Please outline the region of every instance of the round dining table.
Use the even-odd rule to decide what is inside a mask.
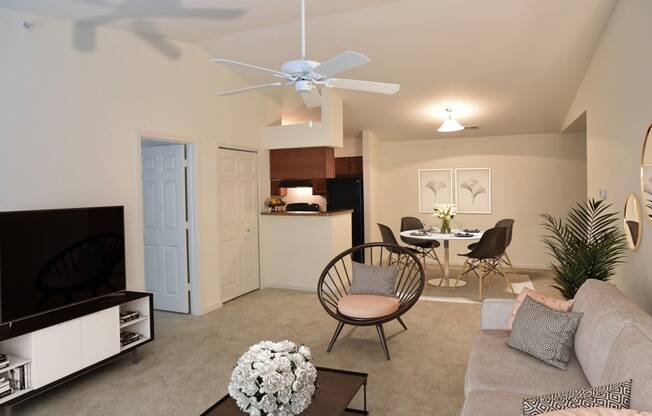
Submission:
[[[432,279],[428,280],[428,284],[439,287],[459,287],[466,285],[466,281],[459,280],[455,286],[455,282],[450,279],[450,255],[449,242],[453,240],[459,240],[478,241],[482,236],[483,232],[467,233],[470,236],[461,236],[456,234],[463,233],[465,232],[461,230],[454,230],[450,233],[430,232],[430,231],[423,233],[417,230],[407,230],[400,233],[400,237],[406,237],[411,239],[415,239],[427,241],[439,241],[443,243],[444,251],[443,259],[441,259],[442,265],[444,269],[444,279]]]

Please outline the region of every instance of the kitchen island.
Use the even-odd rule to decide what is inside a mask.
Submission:
[[[261,282],[263,287],[274,287],[291,289],[316,291],[318,278],[327,263],[344,250],[351,248],[352,242],[351,209],[326,212],[286,211],[261,213],[260,222]]]

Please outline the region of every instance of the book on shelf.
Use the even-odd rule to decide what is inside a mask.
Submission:
[[[30,373],[31,363],[28,362],[13,368],[5,370],[2,377],[0,377],[0,393],[6,392],[10,388],[12,391],[23,390],[31,387],[31,375]],[[7,368],[9,362],[8,360],[0,365],[4,364],[3,368]]]
[[[23,367],[24,369],[23,375],[24,379],[24,388],[27,389],[31,388],[31,363],[28,363]]]
[[[9,389],[4,391],[0,392],[0,399],[8,396],[12,394],[13,392],[13,391],[10,387]]]
[[[141,335],[137,334],[135,334],[130,336],[121,338],[122,343],[123,342],[126,342],[136,340],[141,338]]]
[[[136,311],[126,311],[120,313],[120,323],[123,324],[130,321],[138,319],[140,317],[140,313]]]
[[[137,341],[141,339],[143,336],[139,334],[127,331],[123,331],[125,332],[121,332],[120,336],[121,340],[121,346],[125,346]]]

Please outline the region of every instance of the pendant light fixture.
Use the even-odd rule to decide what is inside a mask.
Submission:
[[[453,109],[449,107],[446,110],[448,117],[437,130],[439,132],[454,132],[464,130],[465,127],[456,120],[452,118],[452,113]]]

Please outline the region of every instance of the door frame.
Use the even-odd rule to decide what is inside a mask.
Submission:
[[[198,265],[198,252],[197,203],[197,142],[185,137],[149,131],[139,131],[137,137],[137,156],[139,195],[139,230],[140,252],[144,255],[144,208],[142,174],[142,144],[145,140],[164,142],[171,144],[180,144],[185,146],[187,163],[186,178],[186,198],[188,223],[187,246],[188,277],[190,285],[189,300],[190,309],[189,313],[193,315],[202,315],[200,292],[200,287]],[[144,286],[145,261],[143,261],[142,269]]]
[[[217,175],[219,176],[220,168],[220,161],[219,154],[220,150],[225,150],[238,151],[256,154],[256,165],[257,169],[256,176],[256,237],[258,249],[257,251],[258,275],[259,286],[258,290],[263,289],[263,283],[261,270],[260,255],[260,208],[261,182],[261,149],[255,147],[239,145],[223,142],[217,142]],[[216,182],[217,187],[216,191],[217,197],[217,210],[216,210],[218,230],[218,241],[221,235],[220,214],[220,204],[219,177]],[[220,263],[218,266],[220,273],[220,302],[222,305],[225,301],[222,291],[223,276],[221,274],[222,266]]]

